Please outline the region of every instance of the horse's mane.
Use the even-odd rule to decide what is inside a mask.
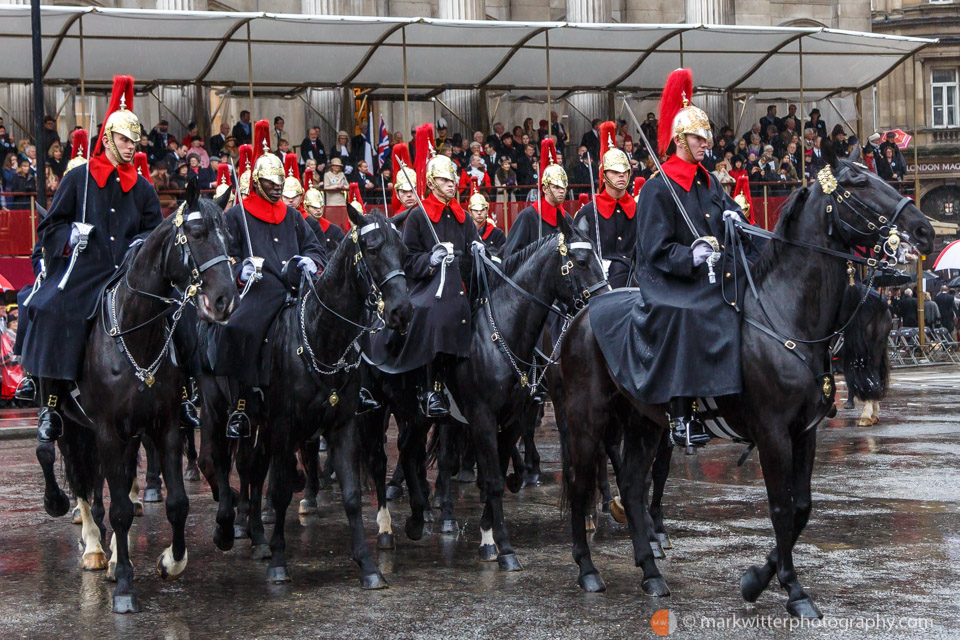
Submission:
[[[773,232],[778,237],[785,237],[787,228],[803,209],[810,196],[810,190],[805,187],[793,192],[782,206],[780,215]],[[759,283],[780,262],[782,250],[786,243],[771,240],[766,243],[752,269],[753,278]]]
[[[552,233],[544,236],[538,240],[529,244],[502,261],[501,270],[508,275],[512,276],[519,267],[526,262],[526,260],[543,246],[550,240],[556,241],[556,233]]]

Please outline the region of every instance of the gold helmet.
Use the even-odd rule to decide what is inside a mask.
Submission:
[[[665,155],[673,138],[679,136],[683,145],[690,154],[686,139],[687,134],[697,135],[706,139],[712,139],[712,132],[708,116],[703,110],[691,104],[693,93],[693,85],[692,72],[688,69],[676,69],[668,78],[661,98],[660,115],[661,128],[658,132],[658,143],[660,154]],[[670,123],[669,127],[664,125]]]
[[[73,134],[73,138],[71,150],[71,157],[64,171],[64,175],[76,167],[81,166],[87,162],[86,156],[89,150],[88,145],[89,143],[87,131],[83,129],[78,129]]]
[[[469,199],[468,206],[469,210],[489,210],[489,203],[479,189],[478,183],[476,178],[471,178],[471,195]]]
[[[299,169],[296,153],[286,153],[284,160],[284,169],[286,177],[283,183],[282,196],[288,198],[295,198],[303,194],[304,190],[300,180]]]
[[[214,199],[218,199],[227,191],[231,189],[230,166],[225,162],[218,165],[218,174],[217,185],[214,196]]]
[[[416,191],[416,175],[414,169],[409,166],[398,171],[394,185],[395,191]]]
[[[600,151],[601,160],[600,167],[601,173],[610,170],[620,172],[630,172],[631,168],[626,153],[622,150],[616,147],[616,124],[610,120],[601,124],[600,129],[600,142],[601,146]]]
[[[303,205],[307,208],[319,208],[321,209],[325,207],[325,201],[324,194],[320,191],[314,188],[308,188],[304,194]]]
[[[561,187],[566,190],[568,183],[568,178],[566,173],[562,166],[557,162],[557,153],[554,140],[548,137],[541,141],[541,184],[545,186],[552,185]]]
[[[141,127],[137,116],[132,112],[133,102],[134,79],[130,76],[114,76],[111,98],[107,111],[108,115],[102,126],[100,137],[97,142],[93,156],[101,153],[103,149],[102,141],[105,136],[109,147],[119,162],[123,162],[120,154],[113,139],[113,133],[119,133],[134,142],[139,142],[141,135]]]
[[[267,198],[260,185],[261,180],[266,180],[282,187],[285,179],[284,166],[278,157],[269,150],[269,122],[265,120],[258,120],[254,126],[254,137],[253,148],[254,162],[250,181],[260,197]]]
[[[360,214],[364,214],[364,204],[360,192],[359,183],[350,183],[348,200],[350,205]]]
[[[243,144],[238,149],[239,156],[236,170],[238,174],[238,191],[241,198],[246,197],[250,192],[250,180],[253,164],[253,147],[249,144]]]

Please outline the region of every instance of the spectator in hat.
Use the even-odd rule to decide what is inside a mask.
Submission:
[[[29,209],[31,197],[29,194],[36,192],[37,188],[36,176],[27,158],[19,158],[16,173],[7,185],[7,190],[17,194],[13,198],[10,208],[17,210]]]
[[[232,134],[235,139],[238,146],[245,144],[251,144],[252,136],[251,128],[252,128],[250,111],[245,110],[241,110],[238,122],[233,126]]]
[[[336,144],[332,150],[330,155],[331,159],[334,157],[339,157],[341,161],[341,171],[347,175],[353,172],[355,160],[350,148],[349,136],[345,130],[338,131]]]
[[[175,173],[171,178],[171,184],[178,190],[184,190],[190,179],[190,170],[186,161],[182,161],[177,165]]]
[[[515,143],[513,135],[511,132],[505,132],[501,139],[501,145],[499,155],[501,156],[510,158],[513,170],[517,168],[517,164],[522,153],[520,149]]]
[[[330,206],[344,206],[346,202],[344,193],[349,190],[349,184],[346,176],[343,172],[344,164],[342,157],[338,155],[334,155],[330,160],[328,167],[328,171],[324,173],[324,187],[326,204]],[[347,139],[344,131],[342,138]]]
[[[209,188],[210,184],[216,180],[216,174],[211,172],[209,167],[203,167],[201,163],[201,159],[199,155],[191,151],[187,156],[187,163],[189,171],[188,176],[192,173],[196,178],[201,189]]]
[[[440,153],[448,142],[447,125],[445,118],[441,117],[436,121],[436,129],[435,148],[438,153]]]
[[[818,136],[825,139],[827,136],[826,124],[821,119],[821,115],[819,109],[815,108],[810,111],[810,120],[804,124],[804,129],[812,127]]]
[[[901,168],[906,168],[906,162],[901,151],[896,142],[896,133],[893,131],[888,131],[885,135],[885,139],[883,143],[881,143],[879,149],[881,157],[886,158],[886,149],[891,148]]]
[[[830,136],[831,141],[833,145],[835,154],[840,158],[846,158],[849,154],[849,150],[847,140],[847,136],[841,124],[837,124],[833,129]]]
[[[206,150],[203,146],[203,139],[198,135],[196,134],[190,137],[190,145],[188,153],[197,155],[200,161],[200,166],[206,169],[209,165],[209,156]]]
[[[875,132],[868,136],[868,140],[863,149],[863,155],[865,160],[869,160],[866,164],[874,173],[878,173],[878,165],[881,155],[879,147],[882,138],[879,133]]]
[[[218,134],[213,135],[209,140],[206,149],[210,157],[219,157],[221,149],[225,146],[226,140],[230,135],[230,126],[226,123],[221,123]]]

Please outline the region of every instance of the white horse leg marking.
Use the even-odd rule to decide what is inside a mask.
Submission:
[[[481,529],[481,545],[483,546],[494,545],[495,543],[492,529]]]
[[[377,515],[377,522],[379,529],[378,534],[393,534],[392,527],[392,518],[388,507],[384,506],[379,509]]]
[[[113,532],[111,538],[110,546],[111,548],[111,556],[108,564],[107,577],[111,580],[116,580],[116,574],[115,574],[118,558],[118,554],[117,537],[115,532]],[[131,533],[128,531],[128,559],[130,556],[130,546]],[[133,566],[131,557],[130,560],[131,567]]]
[[[864,403],[864,407],[861,415],[857,422],[858,426],[870,426],[874,424],[873,419],[874,402],[869,400]]]
[[[139,499],[140,488],[136,474],[134,476],[129,495],[129,500],[133,503],[134,511],[134,516],[143,516],[143,505]]]
[[[82,528],[81,533],[83,547],[82,565],[84,570],[92,571],[97,570],[102,570],[106,568],[106,556],[100,542],[100,532],[92,516],[90,505],[86,500],[81,498],[78,502],[78,507],[80,511]]]
[[[188,560],[188,552],[185,548],[183,557],[179,562],[175,560],[171,544],[166,548],[160,556],[158,560],[157,567],[158,573],[163,580],[174,580],[180,577],[184,572],[186,568]]]
[[[873,400],[871,404],[873,408],[872,423],[876,425],[879,421],[879,411],[880,409],[878,400]]]

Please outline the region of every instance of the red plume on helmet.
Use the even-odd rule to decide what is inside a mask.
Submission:
[[[741,194],[747,205],[744,209],[744,216],[751,225],[755,223],[754,219],[753,208],[749,179],[746,175],[740,175],[737,179],[733,195],[734,198]]]
[[[639,194],[641,189],[645,183],[646,179],[641,176],[635,177],[632,194],[635,199]]]
[[[658,127],[658,151],[661,156],[666,155],[673,137],[673,123],[677,114],[684,106],[684,101],[691,102],[693,95],[693,81],[691,69],[677,69],[670,74],[667,80],[661,97]]]
[[[255,122],[253,134],[252,153],[252,162],[255,163],[260,156],[270,152],[270,123],[265,119]]]
[[[217,185],[224,185],[231,186],[232,184],[230,173],[230,166],[226,163],[220,163],[218,166]]]
[[[415,168],[413,167],[407,143],[400,143],[393,145],[391,152],[392,169],[395,183],[403,170],[400,165],[401,160],[410,172],[416,172]],[[391,200],[391,208],[394,213],[398,213],[402,207],[396,189],[394,188]]]
[[[120,109],[121,102],[127,110],[133,111],[134,85],[134,80],[132,76],[114,76],[110,102],[106,111],[104,114],[99,136],[95,144],[94,152],[91,156],[103,153],[102,139],[105,133],[105,128],[107,121],[112,113]]]
[[[71,159],[79,157],[87,158],[90,154],[89,143],[89,139],[87,131],[83,129],[79,129],[74,131],[71,152]]]
[[[589,202],[590,198],[589,194],[585,193],[580,193],[578,199],[578,203],[579,205],[578,210],[583,207]]]
[[[601,123],[599,131],[600,145],[598,158],[600,175],[602,176],[604,169],[602,165],[602,160],[607,151],[616,148],[616,125],[612,120]]]
[[[133,164],[138,174],[145,178],[148,182],[152,184],[149,167],[147,159],[147,154],[144,152],[136,152],[134,156],[134,160]]]
[[[252,145],[248,144],[243,144],[238,149],[238,161],[236,169],[238,177],[248,170],[251,170],[254,162],[253,149]]]
[[[541,140],[540,169],[539,174],[540,182],[542,185],[542,177],[546,167],[552,164],[559,164],[557,158],[557,152],[554,140],[548,137]]]
[[[314,178],[315,173],[313,168],[308,167],[304,170],[302,182],[304,189],[308,189],[313,188]]]
[[[427,123],[417,128],[416,133],[416,164],[417,192],[423,198],[426,191],[426,172],[427,164],[431,158],[435,155],[434,140],[434,128],[432,123]]]
[[[284,171],[285,177],[293,177],[300,181],[300,175],[297,154],[291,152],[284,155]]]
[[[352,205],[355,203],[359,203],[360,209],[360,213],[363,213],[364,204],[360,192],[359,183],[350,183],[349,187],[349,191],[348,204]]]

